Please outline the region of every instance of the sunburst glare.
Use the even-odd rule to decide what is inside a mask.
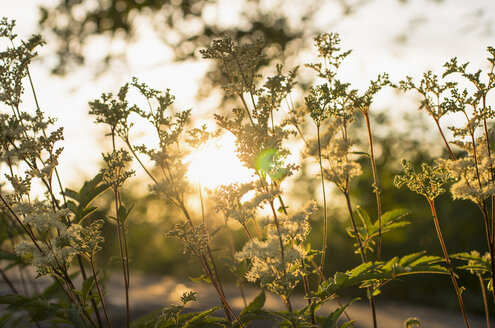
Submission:
[[[235,182],[247,182],[253,179],[251,171],[242,165],[235,153],[235,137],[230,134],[225,134],[213,139],[212,139],[188,156],[186,161],[190,162],[187,177],[191,183],[201,183],[202,187],[213,189],[221,185],[225,185]]]

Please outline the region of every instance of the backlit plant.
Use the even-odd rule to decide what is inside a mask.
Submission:
[[[89,102],[89,113],[106,128],[111,151],[103,155],[103,166],[98,174],[75,190],[65,188],[57,170],[64,130],[55,126],[55,119],[45,117],[38,103],[29,68],[30,61],[36,56],[35,49],[43,43],[39,36],[21,42],[13,32],[14,23],[4,18],[0,24],[0,37],[10,44],[0,54],[0,100],[3,105],[0,115],[0,159],[4,177],[0,191],[1,226],[0,245],[3,254],[0,273],[12,293],[0,296],[0,303],[8,305],[6,315],[0,318],[0,323],[26,324],[15,312],[26,311],[32,324],[40,327],[42,322],[71,324],[76,327],[112,327],[112,317],[107,305],[103,275],[94,258],[107,246],[101,233],[104,225],[115,225],[126,303],[126,327],[246,327],[255,320],[266,319],[281,327],[351,327],[355,322],[346,312],[352,301],[330,312],[320,308],[346,288],[362,289],[362,295],[369,300],[374,328],[379,326],[375,299],[390,282],[407,275],[428,273],[450,275],[466,326],[470,327],[454,269],[468,270],[478,278],[482,289],[488,326],[489,316],[485,285],[493,293],[495,244],[494,173],[489,124],[494,115],[486,97],[495,84],[495,51],[489,47],[491,71],[468,72],[468,65],[451,60],[442,79],[428,72],[417,86],[410,77],[397,84],[404,90],[416,90],[423,97],[420,105],[434,120],[451,159],[437,159],[433,165],[423,163],[419,172],[407,160],[403,161],[404,172],[394,178],[398,188],[403,185],[425,197],[429,205],[443,253],[443,258],[420,251],[385,259],[382,250],[382,240],[388,232],[405,227],[408,210],[397,208],[385,211],[382,207],[382,194],[393,190],[382,190],[374,150],[371,108],[374,96],[384,87],[394,87],[386,74],[380,74],[363,93],[340,77],[339,68],[351,51],[341,51],[340,37],[334,33],[318,35],[315,40],[320,62],[305,65],[317,73],[317,83],[306,90],[298,89],[304,96],[294,102],[298,68],[285,72],[283,65],[277,65],[272,76],[264,78],[258,69],[265,56],[263,40],[239,44],[227,37],[215,41],[210,48],[201,51],[203,58],[219,62],[227,82],[222,88],[234,107],[226,113],[213,115],[219,128],[235,137],[236,155],[253,176],[252,182],[219,186],[213,196],[216,212],[225,224],[216,229],[205,209],[201,185],[196,191],[188,177],[188,155],[219,135],[203,125],[196,129],[192,110],[177,110],[170,90],[157,90],[134,78],[115,93],[103,93],[100,98]],[[163,305],[163,309],[132,322],[130,296],[132,263],[127,239],[134,233],[128,224],[134,213],[123,196],[136,173],[128,168],[134,164],[148,177],[150,194],[177,209],[178,216],[164,238],[171,238],[181,245],[184,254],[191,255],[202,270],[201,280],[210,284],[218,296],[218,306],[199,312],[185,312],[186,305],[196,300],[196,292],[184,293],[179,305]],[[488,246],[486,256],[472,250],[449,256],[441,231],[441,223],[436,212],[435,199],[450,188],[453,199],[468,199],[482,212]],[[349,224],[348,234],[354,240],[354,255],[362,261],[358,266],[341,272],[332,272],[327,264],[334,259],[326,250],[330,237],[327,195],[330,182],[345,202]],[[321,189],[322,203],[312,200],[303,205],[290,201],[287,185],[305,164],[316,164],[320,172],[312,183]],[[53,282],[48,291],[28,295],[21,292],[5,273],[14,266],[24,270],[26,262],[34,266],[38,276],[50,276]],[[376,215],[369,215],[352,196],[354,180],[364,172],[370,172],[369,192],[376,200]],[[225,293],[220,267],[227,265],[244,296],[244,308],[236,309]],[[440,119],[452,113],[460,113],[467,119],[464,126],[451,128],[455,141],[449,142],[443,132]],[[218,236],[223,234],[230,238],[230,258],[220,260],[214,248]],[[138,124],[152,131],[155,142],[141,146],[133,141]],[[263,309],[267,291],[276,294],[285,306],[285,310],[273,311]],[[107,190],[111,191],[111,208],[105,216],[92,202]],[[37,105],[34,112],[26,111],[22,105],[26,81]],[[367,145],[357,142],[356,123],[362,115],[366,128]],[[261,293],[249,303],[242,289],[248,283],[258,286]],[[300,140],[305,146],[299,157],[290,157],[294,140]],[[465,79],[475,86],[470,91],[461,89],[452,76]],[[194,209],[188,200],[198,192],[201,210]],[[144,106],[132,103],[132,91],[142,96]],[[315,247],[308,242],[310,234],[317,234],[321,243]],[[293,298],[305,298],[305,307],[295,308]],[[407,327],[420,326],[417,317],[404,322]],[[322,231],[311,231],[315,220],[322,220]],[[31,190],[33,185],[44,188],[44,194],[36,196]],[[451,258],[464,261],[462,266],[455,268]],[[241,233],[232,230],[236,223]],[[62,293],[48,293],[55,288]]]

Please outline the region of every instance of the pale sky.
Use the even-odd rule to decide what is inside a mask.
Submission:
[[[340,33],[343,49],[353,49],[353,53],[342,67],[342,74],[357,87],[364,87],[379,73],[388,71],[392,80],[397,81],[408,75],[419,77],[427,68],[439,73],[443,72],[441,66],[453,56],[458,56],[461,62],[470,61],[474,67],[486,67],[486,46],[495,46],[495,32],[493,22],[487,24],[488,17],[495,17],[495,1],[487,0],[446,0],[439,4],[430,0],[409,0],[405,5],[396,0],[372,0],[353,16],[337,21],[332,16],[336,11],[332,5],[322,6],[314,22],[315,28],[323,31]],[[81,178],[87,178],[98,173],[102,149],[100,143],[105,132],[93,124],[93,119],[87,115],[89,100],[98,98],[102,92],[115,92],[134,75],[156,89],[170,88],[176,99],[177,108],[193,108],[193,112],[202,114],[215,109],[210,104],[199,109],[194,97],[196,86],[208,64],[204,62],[177,65],[171,62],[169,49],[162,45],[151,33],[147,33],[148,26],[142,25],[144,36],[139,38],[139,44],[125,46],[130,65],[116,72],[111,71],[96,80],[91,77],[91,69],[82,69],[64,78],[52,77],[47,66],[36,62],[32,67],[32,74],[41,106],[50,116],[59,118],[58,124],[65,128],[64,152],[60,160],[62,177],[70,183],[80,183]],[[21,36],[37,33],[36,26],[38,10],[36,4],[49,2],[38,0],[0,0],[0,15],[17,21],[17,33]],[[317,60],[314,49],[302,50],[299,65]],[[96,52],[105,40],[95,40],[91,51]],[[49,56],[51,48],[49,44],[39,51],[43,56]],[[388,99],[380,99],[379,106],[394,107]],[[409,32],[413,31],[403,43],[392,42]],[[302,1],[286,1],[288,7],[301,5]],[[25,105],[30,106],[31,102],[30,95],[26,92]],[[302,74],[312,74],[307,69]],[[226,3],[236,4],[236,2],[220,1]],[[116,47],[122,46],[115,42]]]

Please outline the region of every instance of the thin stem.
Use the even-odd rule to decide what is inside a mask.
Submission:
[[[105,301],[104,300],[103,295],[100,288],[96,272],[94,265],[94,262],[93,257],[90,257],[90,263],[97,291],[99,297],[104,311],[106,321],[109,328],[113,327],[112,326],[109,317]],[[102,326],[101,324],[100,322],[100,326]]]
[[[103,325],[101,318],[100,312],[95,300],[91,297],[91,303],[95,313],[99,328],[100,327],[104,326]],[[84,269],[82,258],[80,254],[77,254],[77,258],[81,273],[83,280],[83,281],[87,279],[86,271]],[[89,293],[90,298],[92,295],[91,289]],[[95,279],[96,281],[96,277],[95,275]]]
[[[485,313],[486,323],[486,327],[489,328],[490,328],[489,305],[488,307],[488,305],[485,287],[483,281],[482,276],[479,274],[477,274],[479,280],[482,293],[483,300]]]
[[[358,243],[362,262],[363,263],[367,262],[367,260],[365,252],[357,227],[352,209],[349,192],[348,191],[344,192],[344,193],[348,210],[356,239]],[[368,293],[370,296],[368,298],[372,314],[373,326],[375,328],[377,328],[376,308],[373,295],[369,293],[370,289],[367,288]]]
[[[318,148],[318,152],[320,171],[321,181],[321,185],[323,196],[323,207],[324,211],[323,222],[322,250],[322,253],[320,263],[320,270],[323,275],[325,260],[327,244],[327,231],[328,227],[327,216],[327,209],[326,198],[325,183],[323,171],[322,158],[321,149],[320,126],[321,125],[317,124],[317,134]],[[321,276],[319,276],[317,285],[319,286],[321,282]]]
[[[230,306],[227,301],[223,293],[219,288],[211,270],[204,255],[201,254],[197,255],[203,267],[204,272],[206,273],[212,282],[212,284],[216,290],[222,303],[223,303],[225,312],[228,320],[232,321],[230,314],[231,313],[233,314],[236,320],[240,325],[241,327],[245,327],[244,326],[235,312]]]
[[[465,310],[461,293],[457,284],[457,281],[454,273],[452,267],[443,237],[440,227],[434,203],[434,200],[427,198],[432,214],[437,234],[447,266],[457,296],[461,311],[466,327],[469,328],[469,325]]]
[[[125,233],[120,222],[119,211],[119,193],[116,187],[114,191],[115,195],[115,206],[117,226],[118,237],[120,253],[122,265],[123,274],[124,282],[125,295],[126,305],[126,327],[129,328],[130,326],[130,318],[129,295],[129,291],[127,265],[126,266],[127,259],[124,253],[124,250],[122,233],[126,234]]]
[[[362,263],[366,263],[367,259],[363,245],[359,234],[354,216],[350,199],[350,196],[348,192],[344,192],[344,195],[346,199],[346,203],[354,233],[357,241],[360,252]]]
[[[126,307],[126,327],[129,328],[130,326],[130,316],[129,293],[129,285],[130,281],[129,276],[129,269],[128,258],[127,245],[125,235],[125,230],[124,223],[120,223],[119,209],[121,206],[121,196],[119,191],[118,186],[114,186],[113,191],[114,191],[115,207],[115,213],[117,224],[117,228],[119,247],[120,254],[122,265],[124,284]],[[111,127],[111,132],[112,148],[114,152],[116,151],[115,132],[115,127]],[[118,177],[120,174],[120,168],[117,173]]]
[[[367,127],[369,143],[370,153],[370,159],[372,167],[374,183],[373,185],[374,189],[374,192],[376,196],[377,210],[378,228],[377,251],[377,261],[380,261],[381,257],[382,239],[382,210],[379,181],[376,163],[375,160],[373,144],[373,138],[371,128],[369,115],[368,111],[363,112],[365,119]]]
[[[234,240],[232,232],[229,227],[227,221],[227,220],[224,216],[224,221],[227,232],[232,258],[235,258],[235,249]],[[241,277],[236,276],[237,282],[239,286],[244,305],[244,307],[247,307],[247,302],[243,288],[242,283]]]
[[[280,226],[278,220],[275,208],[272,200],[269,201],[277,231],[277,234],[279,238],[279,241],[281,249],[281,257],[282,263],[284,267],[283,273],[285,278],[287,274],[285,263],[285,254],[283,242],[282,237],[280,230]],[[289,296],[288,298],[284,298],[284,302],[286,302],[287,307],[290,313],[291,311],[292,313],[292,308]]]
[[[442,139],[443,140],[446,147],[452,159],[455,160],[457,159],[446,139],[446,138],[439,123],[439,121],[438,119],[434,117],[434,120],[437,127],[441,135]]]
[[[14,294],[19,294],[17,290],[16,289],[13,284],[7,276],[3,270],[4,269],[0,269],[0,275],[1,275],[3,279],[7,284]]]
[[[134,149],[129,140],[129,138],[125,138],[124,141],[133,155],[136,159],[140,165],[146,173],[153,181],[154,183],[158,184],[158,182],[145,166],[137,155]]]

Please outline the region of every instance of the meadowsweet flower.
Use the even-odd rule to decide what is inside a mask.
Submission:
[[[198,256],[205,250],[211,241],[211,236],[207,233],[206,229],[206,225],[203,223],[197,226],[193,226],[188,222],[181,223],[177,223],[173,229],[167,233],[167,237],[172,237],[177,239],[181,242],[183,249],[183,253],[185,254],[189,252],[197,256]]]
[[[19,214],[20,217],[23,217],[23,222],[30,225],[42,233],[46,233],[52,229],[56,229],[62,232],[66,232],[67,226],[62,222],[62,218],[67,217],[71,212],[67,209],[62,209],[54,211],[51,205],[46,202],[38,201],[33,202],[22,202],[16,203],[13,207],[14,211]]]
[[[101,229],[103,226],[104,220],[96,220],[89,225],[85,227],[79,224],[73,224],[68,228],[67,233],[69,236],[69,243],[71,247],[79,253],[89,257],[91,257],[99,251],[101,250],[100,244],[104,242],[104,239],[101,235]]]
[[[103,177],[104,182],[116,189],[120,188],[126,180],[134,174],[134,170],[126,171],[125,169],[126,165],[132,160],[132,158],[127,151],[120,149],[122,150],[116,150],[111,153],[102,156],[106,163],[106,167],[101,170]]]
[[[475,159],[472,143],[464,143],[458,142],[457,145],[462,147],[468,152],[467,156],[453,160],[439,160],[438,162],[453,176],[458,177],[458,180],[452,186],[450,191],[454,199],[463,199],[470,200],[476,203],[480,203],[485,199],[495,194],[495,185],[492,179],[492,171],[495,160],[495,155],[490,158],[486,144],[485,138],[478,138],[476,148],[476,157]]]
[[[303,262],[306,252],[303,248],[298,246],[290,247],[284,247],[284,260],[282,260],[279,240],[277,236],[271,234],[265,242],[258,239],[254,239],[246,243],[242,250],[236,254],[236,260],[241,261],[249,258],[251,266],[245,277],[248,281],[257,282],[263,287],[284,297],[288,297],[298,282],[301,277],[303,266]]]
[[[244,202],[242,201],[244,196],[253,189],[253,183],[248,183],[242,184],[234,183],[227,186],[221,186],[217,188],[215,198],[216,204],[216,210],[223,212],[226,218],[235,220],[244,225],[251,219],[255,217],[256,207],[252,206],[245,206]]]
[[[396,175],[394,179],[394,183],[398,189],[405,184],[412,191],[424,196],[429,200],[433,200],[441,194],[445,192],[444,185],[450,182],[455,181],[455,177],[449,173],[441,163],[441,161],[436,161],[435,165],[429,165],[426,163],[422,163],[421,167],[421,171],[417,172],[410,163],[403,159],[402,163],[404,170],[404,175]]]
[[[31,183],[32,179],[30,176],[22,177],[15,175],[12,176],[5,174],[5,177],[8,179],[12,186],[14,191],[20,200],[24,195],[28,196],[30,192],[31,188]]]
[[[299,242],[303,242],[310,230],[310,226],[308,218],[313,212],[317,210],[316,202],[310,200],[304,207],[304,208],[294,214],[290,215],[279,215],[279,231],[281,235],[285,238]],[[268,233],[271,234],[277,234],[276,230]],[[275,229],[273,223],[269,229]]]
[[[62,234],[48,241],[48,245],[45,243],[38,243],[37,246],[30,242],[26,241],[21,241],[15,245],[15,250],[17,255],[23,258],[36,267],[38,276],[42,276],[50,274],[59,275],[61,271],[66,271],[68,268],[72,259],[76,252],[72,247],[70,247],[66,233],[62,233]]]
[[[306,250],[300,245],[305,239],[310,228],[308,221],[309,215],[316,210],[316,204],[310,201],[302,210],[290,216],[280,215],[279,220],[279,229],[277,229],[273,221],[267,223],[267,237],[265,241],[257,238],[251,240],[246,243],[241,251],[236,254],[236,260],[241,261],[248,259],[252,265],[246,275],[246,280],[253,282],[259,282],[261,286],[266,288],[284,297],[288,297],[300,279],[303,272],[303,262],[306,255]],[[283,259],[281,247],[280,238],[283,240]]]

